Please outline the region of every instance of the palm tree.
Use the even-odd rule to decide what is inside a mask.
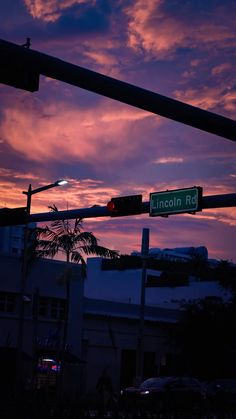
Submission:
[[[70,281],[72,274],[69,264],[72,262],[82,264],[82,277],[86,277],[86,262],[83,255],[94,255],[111,258],[117,258],[119,254],[117,251],[98,245],[98,239],[90,232],[83,231],[82,219],[75,219],[74,221],[66,220],[58,220],[51,222],[50,226],[46,226],[45,228],[39,228],[37,231],[37,257],[54,258],[59,252],[65,256],[66,264],[66,268],[61,277],[64,281],[66,286],[66,302],[65,318],[62,345],[62,360],[64,357],[67,340],[68,320],[68,313],[70,297]],[[58,212],[58,208],[54,205],[49,206],[52,212]],[[62,372],[63,370],[63,362],[62,363]]]
[[[84,268],[87,266],[83,255],[95,255],[110,258],[117,258],[119,254],[117,251],[108,249],[108,248],[98,245],[98,239],[90,232],[83,232],[82,219],[76,219],[73,226],[71,220],[57,220],[52,222],[50,226],[47,226],[38,230],[37,251],[37,257],[49,257],[54,258],[59,252],[65,255],[66,261],[68,263],[70,262],[81,263]],[[58,208],[54,205],[49,206],[52,212],[58,212]],[[82,273],[85,275],[85,268]]]

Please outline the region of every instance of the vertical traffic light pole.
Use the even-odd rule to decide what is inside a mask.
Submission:
[[[27,195],[26,217],[26,221],[24,233],[24,241],[23,256],[21,270],[20,284],[19,303],[19,318],[18,327],[17,346],[16,369],[16,395],[15,393],[16,398],[20,397],[22,388],[23,359],[22,354],[23,350],[24,334],[24,308],[25,310],[24,303],[24,296],[26,288],[27,271],[28,259],[28,245],[29,225],[31,205],[32,188],[30,183],[27,192],[23,192]]]
[[[145,288],[146,278],[147,260],[149,252],[149,228],[144,228],[142,232],[142,241],[141,250],[142,264],[141,287],[140,309],[139,326],[139,331],[137,348],[136,361],[136,382],[139,383],[143,380],[143,368],[144,346],[144,333],[145,311]]]

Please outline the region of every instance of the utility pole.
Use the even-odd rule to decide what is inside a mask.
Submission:
[[[142,261],[141,287],[140,306],[139,329],[138,341],[137,345],[136,368],[136,384],[140,384],[143,379],[143,368],[144,346],[144,333],[145,311],[145,290],[146,278],[147,260],[149,253],[149,228],[143,228],[142,235],[141,255]]]
[[[26,290],[26,286],[28,270],[28,262],[29,254],[28,250],[29,244],[29,225],[30,221],[31,205],[32,195],[55,187],[63,185],[67,183],[67,181],[61,179],[51,184],[46,185],[33,190],[30,183],[27,191],[21,192],[27,196],[26,213],[25,227],[24,236],[24,244],[22,265],[21,272],[20,282],[19,303],[19,317],[18,326],[17,343],[16,366],[15,394],[16,399],[21,396],[22,386],[23,383],[22,356],[24,344],[24,326],[25,314],[24,297]]]
[[[24,337],[24,311],[25,307],[24,302],[24,296],[26,288],[26,284],[28,259],[28,244],[29,226],[29,222],[31,206],[31,202],[32,188],[30,183],[27,191],[26,220],[24,235],[24,240],[23,259],[22,263],[20,283],[19,304],[19,316],[18,327],[17,344],[16,367],[16,385],[15,392],[16,398],[21,396],[22,384],[22,357]]]

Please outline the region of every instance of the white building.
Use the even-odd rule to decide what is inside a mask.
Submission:
[[[142,269],[130,269],[126,268],[121,270],[109,268],[103,269],[103,263],[102,258],[96,258],[89,258],[87,262],[87,278],[85,281],[85,297],[97,299],[99,294],[100,299],[111,301],[135,304],[140,304],[141,288],[141,283]],[[177,309],[185,302],[206,297],[215,297],[230,298],[230,293],[222,289],[216,281],[201,281],[197,278],[193,277],[189,277],[186,285],[151,287],[146,287],[146,306],[153,306]],[[161,271],[147,269],[147,275],[160,277]]]
[[[164,260],[178,262],[178,261],[182,262],[186,262],[191,261],[194,257],[196,258],[200,258],[203,260],[208,260],[208,251],[206,247],[204,246],[200,246],[196,247],[190,247],[166,248],[162,249],[158,248],[151,248],[149,251],[149,256],[156,259],[160,260]],[[139,252],[132,252],[131,256],[132,255],[136,255],[140,256],[142,254]]]

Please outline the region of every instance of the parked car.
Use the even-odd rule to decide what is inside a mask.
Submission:
[[[223,409],[227,408],[232,409],[230,408],[236,409],[236,379],[231,378],[229,379],[224,379],[216,379],[207,383],[207,400],[210,406],[214,409]]]
[[[158,377],[150,378],[141,383],[140,387],[129,387],[121,391],[120,403],[122,407],[129,410],[138,409],[146,409],[154,411],[170,410],[174,411],[179,410],[186,410],[199,408],[203,408],[206,395],[205,387],[204,384],[194,377],[188,377]]]

